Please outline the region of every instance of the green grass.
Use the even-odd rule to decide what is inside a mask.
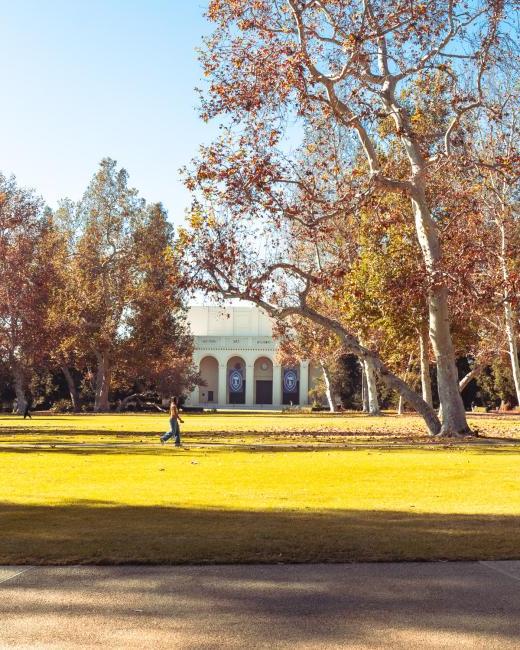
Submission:
[[[183,431],[186,449],[159,446],[157,433],[166,430],[166,416],[39,416],[29,422],[10,416],[0,416],[0,563],[253,562],[520,558],[520,464],[519,417],[475,418],[481,434],[501,437],[459,443],[439,443],[427,438],[419,418],[310,415],[234,414],[187,416]]]

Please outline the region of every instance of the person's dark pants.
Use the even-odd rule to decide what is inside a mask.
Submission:
[[[181,442],[180,433],[180,429],[178,421],[174,418],[170,418],[170,431],[166,432],[161,438],[162,441],[165,442],[170,439],[174,436],[175,438],[175,445],[180,447]]]
[[[27,406],[24,410],[23,414],[23,418],[26,419],[28,416],[30,420],[31,418],[32,420],[32,416],[31,416],[29,411],[29,407]]]

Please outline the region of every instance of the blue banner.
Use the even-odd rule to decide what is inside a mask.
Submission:
[[[242,392],[243,388],[243,379],[242,374],[238,369],[234,369],[230,371],[229,378],[229,387],[231,392],[236,393]]]
[[[297,384],[298,380],[296,371],[292,369],[288,369],[284,371],[284,376],[283,381],[284,391],[287,393],[295,393],[297,390]]]

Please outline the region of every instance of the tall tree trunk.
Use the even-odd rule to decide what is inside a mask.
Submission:
[[[441,274],[441,253],[437,227],[431,216],[426,200],[424,188],[416,183],[413,191],[412,202],[415,216],[416,228],[431,286],[428,293],[429,329],[432,346],[437,365],[437,375],[439,396],[442,414],[442,422],[441,435],[451,436],[470,432],[462,399],[460,393],[458,375],[453,344],[450,329],[447,288],[443,284]]]
[[[367,385],[367,381],[363,359],[359,359],[360,364],[361,368],[361,377],[362,381],[361,390],[362,412],[367,413],[369,412],[368,391]]]
[[[518,350],[517,335],[514,316],[509,294],[508,286],[510,282],[507,264],[507,240],[505,224],[502,220],[500,223],[501,243],[501,265],[504,284],[504,306],[505,326],[512,372],[516,395],[517,403],[520,407],[520,365],[518,355]]]
[[[439,395],[443,416],[440,434],[447,436],[470,433],[463,404],[458,385],[458,376],[454,349],[450,329],[447,288],[444,284],[442,274],[442,257],[438,229],[430,210],[426,196],[425,180],[426,164],[420,144],[415,135],[407,111],[395,100],[396,84],[395,78],[383,87],[382,100],[386,109],[393,119],[398,130],[400,139],[409,161],[411,174],[406,190],[410,198],[414,216],[416,232],[425,265],[429,287],[428,293],[429,331],[434,355],[437,363],[437,375]],[[386,61],[384,46],[380,53],[380,61]],[[374,158],[375,154],[368,151],[368,155]]]
[[[404,401],[402,395],[400,395],[399,398],[397,411],[397,415],[400,416],[403,414]]]
[[[110,367],[108,353],[103,353],[96,351],[97,366],[95,388],[95,397],[94,412],[107,412],[110,410],[109,397],[111,368]]]
[[[517,403],[520,407],[520,365],[518,355],[518,349],[516,329],[511,304],[509,300],[505,300],[504,304],[506,331],[508,341],[509,353],[511,364],[512,372],[516,395]]]
[[[365,357],[363,363],[366,379],[368,402],[368,414],[372,416],[380,415],[380,411],[377,392],[376,373],[371,359]]]
[[[27,402],[27,398],[25,392],[25,379],[23,371],[19,364],[16,360],[12,360],[11,365],[13,377],[13,383],[16,396],[17,400],[17,409],[18,413],[22,414],[26,408]]]
[[[64,376],[66,380],[68,388],[72,406],[74,412],[80,412],[80,403],[79,394],[73,378],[71,373],[69,369],[66,365],[61,365],[61,369]]]
[[[429,406],[433,407],[432,390],[429,363],[429,356],[428,352],[429,342],[427,329],[423,328],[420,332],[419,340],[420,354],[420,371],[422,395],[423,399]]]
[[[407,366],[404,375],[404,381],[408,382],[408,377],[411,370],[414,356],[413,350],[410,354]],[[403,414],[405,401],[401,393],[399,396],[398,408],[397,411],[397,415],[401,416]],[[431,407],[431,404],[428,405]]]
[[[296,308],[278,312],[263,300],[252,300],[271,315],[284,318],[295,313],[321,325],[327,329],[336,333],[346,350],[356,355],[361,362],[369,357],[381,380],[389,390],[393,390],[399,393],[423,418],[430,435],[439,435],[441,431],[441,424],[434,410],[404,381],[393,373],[381,360],[378,355],[361,345],[357,338],[350,333],[337,321],[317,312],[306,304]]]
[[[331,385],[330,375],[324,363],[320,359],[320,363],[322,370],[325,386],[325,390],[327,401],[329,405],[330,412],[335,412],[334,399],[332,394]]]

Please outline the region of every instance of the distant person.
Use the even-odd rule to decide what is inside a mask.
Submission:
[[[23,412],[23,417],[25,420],[28,416],[30,420],[31,419],[32,419],[30,412],[30,410],[32,406],[32,398],[30,395],[26,400],[25,406]]]
[[[170,406],[170,431],[166,432],[161,438],[161,444],[165,444],[167,440],[175,436],[175,446],[180,448],[181,444],[180,429],[179,423],[184,423],[180,416],[178,405],[178,396],[171,397]]]

